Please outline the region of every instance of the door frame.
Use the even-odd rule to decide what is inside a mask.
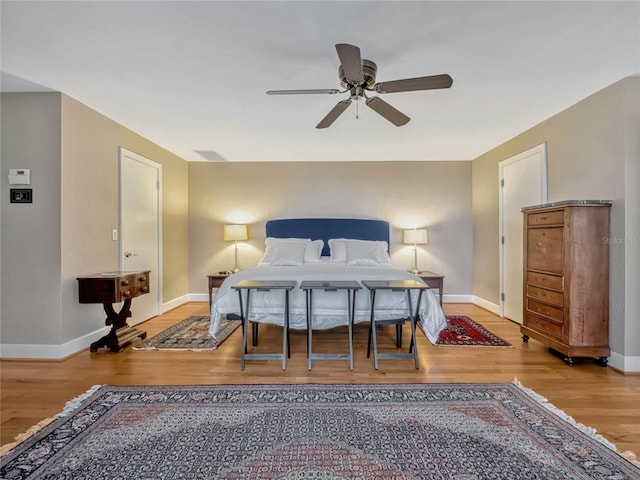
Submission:
[[[542,204],[548,202],[548,175],[546,142],[538,145],[502,161],[498,165],[499,170],[498,178],[499,200],[499,234],[498,238],[499,252],[499,315],[504,318],[504,301],[503,297],[505,281],[505,261],[503,237],[505,232],[504,205],[504,199],[503,176],[505,167],[528,158],[536,154],[540,154],[540,165],[542,182],[541,189]]]
[[[123,204],[122,200],[123,190],[122,176],[124,157],[128,157],[134,161],[138,161],[150,167],[154,168],[157,172],[157,187],[156,191],[157,209],[157,229],[156,233],[158,249],[156,253],[156,259],[158,267],[157,277],[158,281],[157,304],[158,310],[158,314],[163,314],[163,295],[162,288],[163,271],[162,254],[163,250],[162,235],[162,165],[150,159],[125,148],[121,146],[119,148],[119,170],[118,174],[119,194],[119,206],[118,210],[119,214],[119,260],[120,270],[123,269],[124,262],[123,221]]]

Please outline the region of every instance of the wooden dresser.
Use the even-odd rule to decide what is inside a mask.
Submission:
[[[607,365],[609,353],[609,218],[611,201],[565,201],[522,209],[524,216],[524,261],[523,324],[521,328],[524,343],[531,337],[565,355],[565,361],[572,367],[575,357],[598,357],[602,367]]]

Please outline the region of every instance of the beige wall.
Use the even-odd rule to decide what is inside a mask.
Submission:
[[[239,251],[240,268],[255,266],[264,250],[264,221],[273,218],[300,217],[355,217],[384,219],[391,223],[391,258],[397,266],[409,269],[413,262],[413,248],[400,243],[402,228],[428,227],[429,243],[419,250],[418,263],[421,268],[440,272],[445,275],[445,295],[471,295],[472,220],[471,215],[471,162],[354,162],[288,163],[189,163],[190,275],[190,292],[203,293],[207,291],[206,274],[233,268],[233,244],[222,240],[223,225],[227,223],[248,223],[250,240],[243,242]]]
[[[119,242],[111,240],[111,231],[119,225],[118,165],[120,146],[156,161],[163,166],[163,262],[165,282],[161,283],[165,300],[186,296],[188,292],[188,171],[187,162],[69,97],[58,93],[3,94],[2,142],[3,168],[31,167],[35,203],[29,207],[38,214],[22,217],[15,205],[3,206],[2,231],[2,344],[63,344],[103,328],[105,315],[100,305],[79,305],[77,299],[77,277],[102,271],[119,269]],[[19,270],[16,260],[21,251],[28,254],[26,268]],[[30,106],[47,102],[47,116]],[[35,111],[26,119],[25,112]],[[3,174],[3,189],[7,180]],[[5,219],[5,207],[10,215]],[[31,288],[22,288],[26,282]]]
[[[632,211],[637,213],[640,208],[637,195],[626,193],[627,173],[636,172],[631,176],[637,179],[637,145],[640,140],[637,117],[640,105],[637,101],[639,78],[635,77],[617,82],[479,157],[472,162],[473,212],[474,219],[473,272],[473,294],[494,304],[499,304],[498,209],[498,163],[525,150],[546,142],[548,166],[548,198],[550,202],[571,199],[608,199],[613,201],[610,228],[612,238],[625,239],[625,217]],[[631,307],[624,295],[627,283],[638,285],[639,268],[629,272],[629,265],[625,265],[625,251],[637,249],[638,245],[630,241],[612,242],[610,252],[610,337],[612,350],[622,355],[635,356],[640,355],[640,344],[625,345],[625,336],[632,331],[638,333],[640,319],[637,315],[638,309],[634,309],[633,319],[626,313]],[[635,128],[630,123],[630,118],[635,118]]]

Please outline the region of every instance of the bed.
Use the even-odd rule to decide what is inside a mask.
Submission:
[[[321,218],[273,219],[266,223],[265,253],[257,266],[231,275],[223,282],[212,303],[210,333],[215,338],[222,316],[241,313],[238,294],[232,287],[241,280],[295,280],[298,287],[303,280],[354,280],[360,282],[367,280],[420,280],[417,276],[392,266],[388,253],[389,237],[389,222],[371,219]],[[314,299],[313,330],[320,330],[333,328],[347,323],[347,300],[345,295],[336,295],[332,292],[318,292]],[[281,295],[274,295],[269,292],[254,292],[248,317],[251,322],[283,325],[284,300]],[[430,290],[426,290],[420,306],[419,316],[422,328],[430,341],[435,344],[439,334],[446,326],[446,319],[438,301]],[[376,319],[392,319],[408,315],[406,296],[403,292],[381,292],[376,298]],[[290,295],[290,329],[306,329],[306,297],[301,288],[294,288]],[[354,323],[370,322],[370,296],[364,288],[356,294]],[[413,308],[417,303],[417,291],[412,298]]]

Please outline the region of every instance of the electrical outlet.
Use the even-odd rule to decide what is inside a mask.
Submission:
[[[117,241],[118,239],[118,231],[117,229],[113,229],[112,232],[112,239],[113,241]]]

